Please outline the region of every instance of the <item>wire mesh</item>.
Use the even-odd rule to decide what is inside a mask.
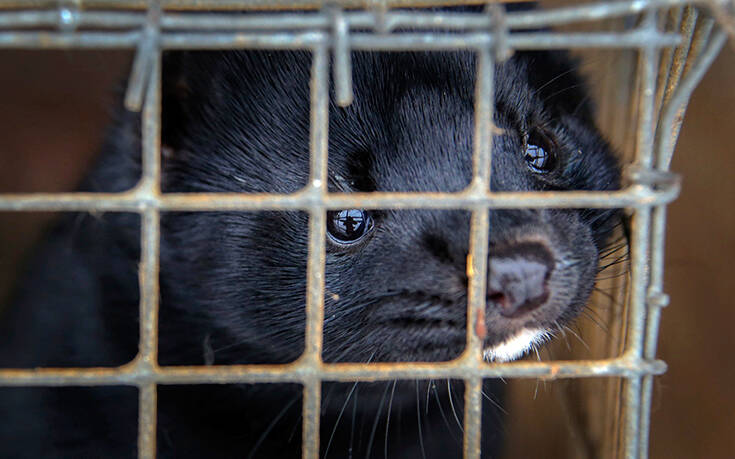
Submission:
[[[0,211],[132,211],[142,214],[141,255],[139,277],[141,295],[139,355],[131,362],[118,368],[78,368],[0,369],[0,386],[133,385],[139,388],[138,457],[153,458],[156,450],[156,389],[159,384],[292,382],[303,384],[303,458],[319,457],[319,417],[322,381],[368,381],[392,379],[455,378],[465,380],[464,457],[480,458],[482,379],[498,377],[545,378],[625,377],[623,404],[623,455],[646,458],[652,377],[665,371],[665,363],[654,359],[660,310],[667,302],[662,286],[665,207],[679,194],[679,181],[667,171],[686,103],[694,88],[725,42],[727,36],[703,13],[681,0],[640,0],[583,5],[546,11],[507,12],[495,6],[478,13],[391,11],[388,7],[419,6],[434,2],[399,0],[368,3],[350,0],[337,2],[343,7],[368,7],[356,12],[334,5],[313,11],[247,14],[216,13],[213,9],[306,9],[320,6],[307,0],[177,1],[91,0],[66,2],[34,1],[0,3],[0,48],[133,48],[137,50],[124,104],[131,110],[142,109],[142,178],[133,190],[121,193],[0,194]],[[309,212],[305,351],[299,359],[291,364],[188,367],[162,367],[157,364],[160,215],[163,211],[281,210],[296,209]],[[467,345],[463,354],[451,362],[417,363],[326,364],[322,359],[326,210],[343,208],[420,209],[462,208],[471,211]],[[533,207],[594,208],[629,208],[633,213],[631,240],[631,284],[625,348],[620,355],[608,359],[573,361],[490,363],[483,361],[481,340],[474,332],[484,304],[488,253],[489,209]],[[162,194],[160,157],[161,51],[172,49],[246,49],[305,49],[312,53],[310,93],[310,180],[305,188],[293,194]],[[640,58],[635,155],[625,189],[609,192],[489,192],[492,137],[494,64],[514,50],[557,48],[626,48],[637,50]],[[350,51],[355,50],[452,50],[471,49],[477,56],[472,183],[459,193],[331,193],[327,191],[329,59],[333,53],[336,102],[347,106],[352,100]],[[542,31],[530,33],[526,29],[639,16],[641,21],[629,29],[580,33]],[[667,11],[669,20],[662,29],[658,21]]]

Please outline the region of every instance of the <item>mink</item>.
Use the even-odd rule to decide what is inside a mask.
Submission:
[[[302,211],[211,211],[161,213],[159,357],[160,365],[210,365],[284,363],[295,361],[304,349],[308,214]],[[469,210],[345,209],[327,212],[323,359],[327,362],[447,361],[460,355],[465,348],[470,214]],[[162,186],[164,192],[294,193],[306,186],[309,172],[309,103],[310,53],[292,51],[193,51],[166,53],[163,63],[162,141]],[[339,108],[330,93],[328,159],[330,192],[459,192],[471,184],[476,58],[471,52],[353,52],[354,103]],[[0,367],[120,366],[136,356],[138,337],[140,218],[136,213],[65,214],[38,247],[6,313],[0,319]],[[601,253],[620,218],[618,211],[597,209],[491,209],[484,347],[487,360],[506,361],[520,357],[578,315],[590,297]],[[562,51],[519,52],[495,67],[491,190],[496,191],[609,190],[619,189],[619,166],[612,149],[594,125],[594,109],[573,61]],[[320,444],[322,457],[452,458],[462,455],[463,382],[411,380],[364,383],[323,383]],[[203,385],[159,385],[157,449],[159,457],[301,457],[301,386],[294,384],[207,384]],[[0,388],[0,457],[132,457],[136,455],[137,389],[121,385],[116,387]],[[79,190],[115,192],[132,188],[141,174],[139,116],[120,110],[96,165]],[[482,456],[496,454],[502,444],[501,388],[496,380],[484,382]]]

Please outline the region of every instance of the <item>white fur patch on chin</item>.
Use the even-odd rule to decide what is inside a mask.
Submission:
[[[486,360],[492,362],[507,362],[518,358],[531,349],[536,347],[551,338],[551,334],[546,330],[539,328],[534,329],[524,328],[504,341],[488,348],[484,349],[483,355]]]

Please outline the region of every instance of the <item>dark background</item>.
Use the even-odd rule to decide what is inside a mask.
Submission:
[[[672,169],[684,176],[682,196],[670,207],[667,242],[665,290],[672,296],[671,306],[664,310],[658,356],[669,363],[669,372],[655,380],[651,442],[651,458],[705,458],[732,457],[735,452],[735,389],[735,359],[731,358],[735,312],[731,291],[733,274],[732,260],[735,255],[735,215],[732,208],[735,195],[735,148],[732,140],[735,127],[735,55],[732,48],[725,49],[696,92],[688,112]],[[130,68],[130,52],[71,52],[1,51],[0,62],[0,192],[60,191],[73,189],[93,160],[113,110],[116,89]],[[568,446],[578,440],[560,410],[554,408],[560,398],[554,386],[565,382],[544,383],[537,391],[534,381],[512,386],[508,409],[512,419],[523,419],[510,424],[509,457],[569,457]],[[0,213],[0,297],[5,295],[26,252],[37,238],[51,214]]]

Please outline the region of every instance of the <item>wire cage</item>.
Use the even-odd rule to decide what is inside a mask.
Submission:
[[[318,458],[321,382],[448,378],[465,381],[464,457],[480,458],[482,379],[487,378],[594,378],[603,380],[605,397],[580,396],[611,408],[615,415],[586,427],[602,433],[595,457],[647,457],[652,380],[667,367],[655,358],[659,316],[668,299],[663,292],[663,253],[666,207],[679,193],[679,181],[668,169],[688,98],[727,40],[727,30],[734,28],[726,2],[698,3],[681,0],[635,0],[572,5],[548,10],[508,12],[494,4],[477,13],[402,9],[436,4],[447,5],[477,2],[417,0],[341,0],[327,4],[310,0],[48,0],[0,1],[0,48],[39,49],[136,49],[125,98],[126,108],[142,112],[142,176],[136,188],[122,193],[53,193],[0,194],[0,211],[83,211],[134,212],[141,215],[140,301],[140,340],[138,357],[118,368],[72,368],[0,369],[0,386],[54,386],[129,385],[139,389],[138,452],[140,458],[156,457],[157,385],[172,384],[289,382],[303,385],[303,458]],[[211,211],[300,210],[309,214],[305,353],[292,364],[166,367],[157,363],[160,226],[161,211]],[[465,209],[471,211],[467,345],[464,353],[454,361],[431,363],[326,363],[321,360],[324,292],[326,210],[347,208],[378,209]],[[305,188],[293,194],[162,193],[160,155],[161,51],[179,49],[299,49],[311,52],[310,115],[310,180]],[[488,208],[626,208],[631,216],[629,279],[618,307],[611,309],[614,332],[599,340],[612,356],[598,359],[488,363],[483,360],[481,340],[473,331],[485,298],[489,230]],[[332,193],[327,191],[327,133],[331,54],[336,101],[343,106],[352,101],[350,53],[354,50],[470,50],[477,55],[472,184],[459,193]],[[489,192],[493,108],[493,67],[516,49],[630,49],[627,60],[617,60],[599,95],[606,133],[628,158],[627,183],[619,192]],[[588,30],[565,29],[583,23]],[[630,114],[619,110],[621,105],[630,107]]]

